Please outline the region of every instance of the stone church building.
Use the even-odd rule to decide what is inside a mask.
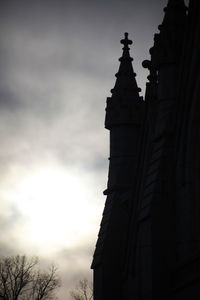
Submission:
[[[107,196],[92,266],[94,270],[94,300],[200,300],[200,294],[200,0],[189,0],[189,8],[185,5],[184,0],[169,0],[165,12],[163,21],[159,27],[159,34],[155,34],[153,46],[150,50],[151,59],[143,62],[143,67],[149,70],[145,99],[140,97],[129,49],[132,42],[126,33],[122,40],[123,50],[114,88],[111,90],[112,96],[107,99],[105,126],[110,132],[110,149],[108,183],[107,190],[103,193]]]

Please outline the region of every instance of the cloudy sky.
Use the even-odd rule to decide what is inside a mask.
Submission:
[[[0,228],[1,234],[0,255],[21,254],[38,255],[43,262],[56,263],[59,269],[63,285],[60,291],[60,300],[69,300],[68,291],[77,280],[85,276],[92,277],[90,267],[105,199],[101,192],[106,188],[107,181],[109,137],[104,127],[105,107],[106,99],[114,85],[115,79],[114,75],[118,69],[122,46],[119,41],[127,30],[133,42],[130,53],[134,58],[134,68],[137,74],[138,85],[144,90],[147,73],[141,67],[141,62],[149,57],[148,51],[153,43],[153,36],[162,20],[164,8],[168,0],[89,0],[16,0],[2,0],[0,15],[0,134],[1,143],[0,152]]]

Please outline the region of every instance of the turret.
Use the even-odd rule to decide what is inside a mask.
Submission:
[[[129,46],[133,43],[128,38],[128,33],[125,33],[125,37],[120,41],[124,45],[122,56],[119,60],[120,62],[119,70],[116,75],[116,82],[114,87],[111,91],[112,95],[107,100],[105,127],[110,130],[110,148],[108,184],[104,193],[107,197],[100,230],[93,261],[92,268],[94,268],[94,290],[95,300],[111,300],[109,299],[121,300],[124,292],[121,283],[123,280],[127,249],[127,240],[129,227],[130,208],[134,200],[134,196],[137,178],[137,154],[140,137],[141,126],[143,121],[144,101],[139,95],[139,89],[135,80],[136,75],[132,66],[132,59],[129,53]]]

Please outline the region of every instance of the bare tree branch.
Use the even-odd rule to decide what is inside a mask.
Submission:
[[[53,299],[56,288],[60,286],[60,281],[57,275],[57,270],[53,265],[48,272],[42,272],[36,268],[38,262],[38,258],[34,257],[28,259],[25,255],[21,256],[18,255],[13,257],[7,257],[0,259],[0,299],[5,300],[47,300]]]
[[[81,280],[80,280],[78,284],[74,290],[70,291],[70,294],[73,300],[92,300],[93,298],[93,287],[91,282],[87,282],[89,281],[85,278]]]

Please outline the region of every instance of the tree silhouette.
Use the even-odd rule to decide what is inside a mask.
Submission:
[[[28,257],[24,256],[18,256],[6,257],[0,259],[0,299],[5,300],[46,300],[53,299],[54,293],[56,289],[60,285],[60,281],[57,275],[57,270],[53,265],[47,272],[41,272],[37,266],[39,261],[37,257],[26,258]]]
[[[89,281],[85,278],[81,280],[80,280],[78,284],[74,290],[70,291],[70,294],[73,300],[92,300],[93,298],[93,286],[91,282],[87,282]]]

